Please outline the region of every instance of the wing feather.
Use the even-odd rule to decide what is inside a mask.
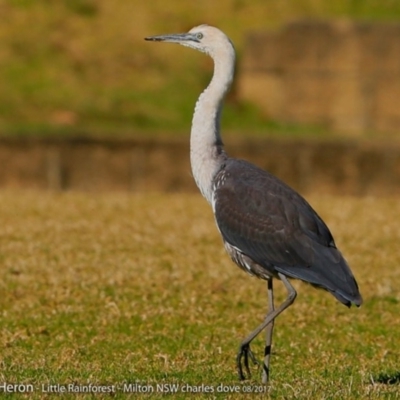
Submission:
[[[214,207],[216,222],[224,240],[273,274],[280,272],[288,276],[306,281],[329,291],[342,302],[349,306],[351,301],[358,305],[362,302],[355,279],[341,253],[337,250],[332,236],[327,226],[304,198],[277,178],[247,162],[240,160],[229,159],[215,178]]]

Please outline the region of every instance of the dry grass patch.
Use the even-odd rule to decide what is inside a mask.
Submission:
[[[0,293],[0,382],[31,383],[36,386],[35,397],[42,398],[41,385],[74,383],[112,384],[121,386],[125,383],[199,385],[237,385],[235,354],[240,340],[261,321],[266,311],[266,284],[248,276],[231,263],[224,251],[209,208],[199,195],[58,194],[26,192],[2,192],[0,196],[0,217],[3,225],[0,234]],[[294,305],[277,320],[272,367],[271,397],[335,399],[376,398],[397,398],[400,388],[399,348],[400,338],[400,227],[398,221],[400,207],[398,199],[314,197],[311,202],[331,227],[337,243],[349,261],[359,282],[366,303],[359,309],[346,309],[328,294],[296,281],[299,297]],[[245,384],[255,386],[261,381],[255,367],[253,380]],[[259,339],[253,348],[261,358],[263,342]],[[277,301],[282,300],[286,294],[277,282]],[[179,392],[176,398],[186,398],[187,394]],[[115,397],[125,397],[124,393],[117,391]],[[153,398],[162,397],[162,393],[154,393]]]

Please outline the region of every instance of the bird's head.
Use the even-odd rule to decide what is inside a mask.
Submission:
[[[216,28],[208,25],[201,25],[191,29],[189,32],[185,33],[169,34],[147,37],[144,40],[169,42],[176,43],[198,50],[207,54],[214,58],[220,54],[228,53],[230,55],[234,58],[234,48],[232,43],[228,37],[223,32]]]

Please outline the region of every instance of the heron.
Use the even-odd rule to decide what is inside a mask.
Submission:
[[[223,100],[233,80],[235,63],[235,50],[232,41],[218,28],[203,24],[185,33],[168,34],[146,37],[149,41],[176,43],[206,53],[214,60],[214,71],[210,83],[198,98],[193,115],[190,139],[190,160],[193,177],[201,193],[212,207],[217,227],[222,237],[225,248],[233,261],[247,273],[267,281],[268,309],[264,321],[241,341],[236,359],[236,367],[240,381],[251,377],[249,362],[258,363],[250,347],[252,340],[265,329],[266,333],[266,342],[262,367],[262,382],[267,385],[270,375],[270,359],[275,318],[292,304],[298,294],[289,279],[298,279],[329,292],[340,302],[349,307],[353,304],[359,307],[363,301],[356,281],[348,264],[337,247],[330,230],[317,213],[301,195],[274,175],[244,160],[229,157],[224,148],[220,130],[220,122]],[[287,292],[287,298],[276,307],[274,303],[273,282],[274,278],[282,282]]]

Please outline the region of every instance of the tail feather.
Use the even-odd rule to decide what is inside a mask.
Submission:
[[[353,304],[358,307],[362,304],[363,300],[359,290],[358,285],[346,261],[339,251],[333,247],[328,247],[314,243],[313,250],[314,255],[312,265],[295,265],[291,266],[285,265],[277,266],[276,270],[288,276],[305,281],[317,287],[322,288],[328,291],[340,302],[349,307]]]

